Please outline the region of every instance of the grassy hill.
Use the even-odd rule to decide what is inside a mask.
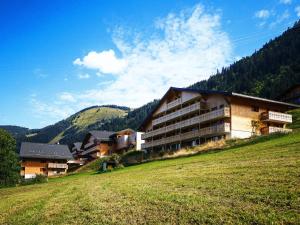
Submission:
[[[71,116],[65,120],[63,120],[53,125],[44,128],[39,131],[36,135],[25,138],[29,141],[36,142],[56,143],[59,142],[63,144],[69,144],[76,141],[80,141],[83,137],[88,131],[93,129],[92,125],[96,123],[102,124],[115,118],[121,118],[127,115],[129,108],[124,107],[110,106],[94,106],[83,110]]]
[[[129,167],[109,173],[102,174],[84,173],[58,178],[50,179],[49,183],[12,188],[0,189],[0,224],[193,224],[299,224],[300,218],[300,185],[299,181],[300,167],[300,132],[280,136],[276,135],[270,138],[263,137],[242,146],[233,147],[225,151],[210,153],[189,157],[148,163],[136,166]]]

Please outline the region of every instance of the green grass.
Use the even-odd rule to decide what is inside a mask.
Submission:
[[[98,108],[93,108],[80,113],[80,115],[75,118],[72,123],[74,124],[72,125],[79,127],[79,128],[83,128],[98,121],[100,121],[118,117],[124,117],[127,113],[126,111],[119,109],[112,108],[106,107],[102,107]]]
[[[176,159],[152,162],[130,167],[104,174],[82,173],[61,178],[50,179],[49,183],[32,185],[13,188],[0,189],[0,224],[7,224],[300,224],[300,132],[287,135],[258,139],[253,142],[217,152]]]

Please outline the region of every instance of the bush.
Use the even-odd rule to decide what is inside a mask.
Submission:
[[[47,176],[40,174],[36,174],[36,177],[35,178],[27,179],[22,178],[21,183],[21,185],[29,185],[33,184],[44,183],[48,182],[48,180]]]
[[[18,160],[18,157],[16,153],[16,142],[14,138],[8,133],[0,128],[0,187],[7,186],[13,186],[17,184],[19,182],[20,178],[20,168]]]

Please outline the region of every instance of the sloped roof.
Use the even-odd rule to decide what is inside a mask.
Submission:
[[[50,144],[36,143],[26,142],[22,142],[20,152],[20,157],[23,158],[29,158],[50,159],[73,159],[72,154],[71,154],[67,145]]]
[[[78,150],[80,150],[82,145],[82,142],[76,142],[72,144],[71,147],[71,148],[75,148],[74,147]]]
[[[130,133],[134,133],[136,132],[132,129],[128,128],[117,132],[114,132],[110,137],[112,138],[118,135],[120,135]]]
[[[241,98],[251,99],[254,100],[266,102],[275,104],[289,106],[287,107],[293,108],[297,108],[300,106],[298,105],[284,102],[272,100],[264,98],[257,97],[233,92],[222,91],[210,90],[202,90],[190,88],[186,88],[170,87],[163,97],[160,100],[158,104],[154,108],[151,113],[148,114],[148,115],[138,128],[138,130],[142,130],[144,126],[148,123],[151,118],[153,113],[157,110],[168,95],[171,91],[188,92],[198,93],[201,94],[205,95],[214,94],[219,94],[225,96],[231,96]]]
[[[113,132],[103,130],[105,131],[92,130],[94,131],[90,131],[89,133],[97,139],[101,141],[108,141],[110,140],[110,136],[115,133]]]

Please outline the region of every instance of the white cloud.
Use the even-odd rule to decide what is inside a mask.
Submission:
[[[261,10],[260,10],[255,13],[255,17],[262,19],[267,19],[270,15],[270,11],[268,10],[263,9]]]
[[[291,4],[292,2],[292,0],[280,0],[279,2],[282,4]]]
[[[155,21],[155,26],[152,35],[132,34],[126,29],[126,35],[120,27],[114,34],[112,38],[116,46],[116,51],[120,53],[118,57],[114,50],[92,51],[81,59],[77,58],[73,63],[82,67],[95,70],[97,76],[94,88],[81,92],[73,93],[65,92],[58,94],[57,99],[48,104],[37,101],[37,98],[33,98],[32,103],[33,107],[40,115],[49,116],[62,119],[81,109],[92,105],[113,104],[132,107],[138,107],[162,96],[167,89],[171,86],[185,87],[206,78],[215,73],[217,69],[227,65],[234,61],[232,54],[232,47],[228,35],[221,29],[220,18],[218,14],[206,12],[201,5],[197,5],[192,9],[183,11],[178,14],[170,14],[165,17]]]
[[[72,62],[76,65],[78,65],[83,66],[90,69],[98,69],[100,72],[108,74],[117,74],[121,72],[126,68],[127,64],[126,60],[117,58],[114,51],[110,49],[110,50],[107,51],[103,51],[98,53],[94,51],[89,52],[83,59],[78,58]]]
[[[296,6],[298,7],[295,7],[295,11],[298,17],[300,17],[300,6]]]
[[[66,102],[76,102],[76,100],[71,93],[65,92],[64,92],[59,95],[59,99]]]
[[[86,73],[87,74],[78,74],[78,78],[81,79],[89,79],[90,77],[90,75]]]
[[[133,35],[128,35],[128,29],[126,29],[126,34],[119,28],[112,38],[120,55],[116,56],[115,51],[111,49],[98,52],[92,51],[82,58],[84,59],[77,58],[73,63],[90,69],[95,69],[100,77],[104,74],[113,74],[112,82],[107,82],[106,86],[99,89],[88,90],[74,95],[78,101],[88,101],[92,104],[111,104],[126,105],[132,107],[140,106],[156,98],[161,97],[164,92],[171,86],[175,86],[184,87],[206,78],[215,73],[217,69],[227,65],[233,61],[231,44],[228,35],[221,28],[219,14],[207,13],[201,5],[197,5],[193,10],[187,10],[183,11],[178,14],[170,14],[166,17],[155,21],[155,30],[152,35],[144,37],[143,34]]]
[[[50,121],[55,121],[60,120],[63,118],[65,118],[75,112],[69,105],[59,105],[51,103],[49,104],[43,102],[39,100],[35,97],[31,97],[30,102],[34,115],[35,116],[39,118],[45,118]]]

